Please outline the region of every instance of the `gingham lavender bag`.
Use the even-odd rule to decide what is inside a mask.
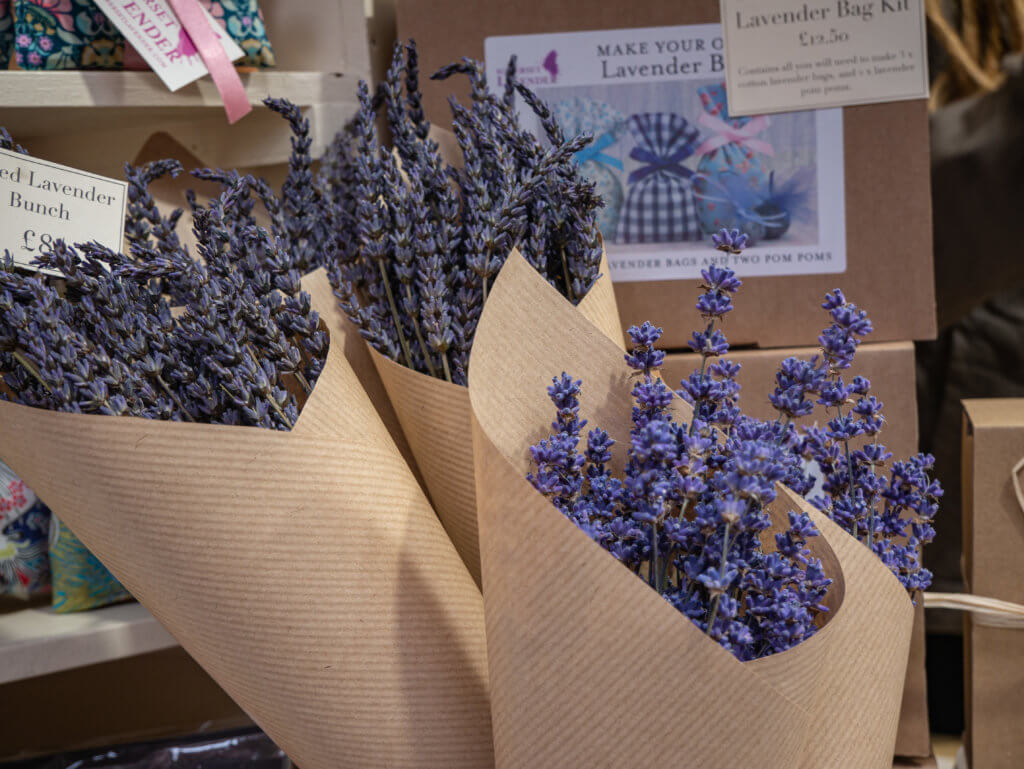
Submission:
[[[681,164],[695,151],[699,136],[698,129],[676,113],[658,113],[633,114],[627,123],[636,144],[628,157],[640,163],[628,176],[629,190],[620,215],[616,241],[624,243],[643,243],[697,241],[702,237],[691,181],[693,171]]]

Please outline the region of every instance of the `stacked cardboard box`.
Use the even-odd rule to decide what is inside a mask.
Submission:
[[[1024,605],[1024,513],[1017,493],[1022,481],[1018,464],[1024,456],[1024,399],[963,400],[963,564],[965,585],[970,593]],[[968,614],[965,619],[965,671],[966,746],[968,765],[980,769],[1017,769],[1024,755],[1024,731],[1020,728],[1024,711],[1024,631],[1018,627],[1002,627],[988,619]]]

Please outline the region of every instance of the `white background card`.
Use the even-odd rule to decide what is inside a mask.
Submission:
[[[34,269],[29,262],[41,253],[49,251],[55,241],[61,239],[70,244],[95,241],[116,251],[122,250],[127,194],[127,183],[0,149],[0,249],[10,250],[17,264]]]
[[[733,116],[923,98],[928,97],[928,85],[923,0],[720,0],[725,37],[729,105]]]
[[[613,281],[640,281],[696,278],[711,261],[726,262],[742,276],[838,273],[846,269],[843,127],[841,110],[807,111],[733,122],[723,113],[709,114],[717,104],[724,106],[724,43],[719,24],[487,38],[485,48],[488,81],[500,88],[510,54],[518,55],[518,77],[547,102],[569,137],[585,131],[595,135],[595,144],[579,156],[583,172],[594,181],[606,204],[599,218]],[[714,251],[709,235],[721,226],[739,226],[757,238],[739,257]],[[518,101],[522,124],[541,134],[538,120]],[[696,138],[681,143],[677,133]]]

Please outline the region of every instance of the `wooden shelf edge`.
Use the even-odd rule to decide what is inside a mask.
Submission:
[[[223,103],[211,79],[205,77],[174,92],[169,91],[153,72],[56,71],[0,71],[0,108],[8,109],[29,108],[33,109],[183,107],[220,108]],[[251,104],[259,106],[266,95],[286,96],[300,106],[354,98],[354,77],[336,73],[265,70],[241,74]]]
[[[79,613],[57,614],[49,608],[31,608],[0,616],[0,684],[26,679],[177,646],[177,642],[144,607],[136,603],[127,603]]]

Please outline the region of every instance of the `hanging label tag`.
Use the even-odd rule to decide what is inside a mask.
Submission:
[[[192,40],[166,0],[95,0],[96,4],[116,26],[170,90],[174,91],[206,75],[209,71]],[[243,51],[206,10],[199,7],[231,62],[244,56]]]
[[[922,0],[720,0],[724,35],[728,110],[731,117],[924,98],[929,95],[925,42],[926,32]]]
[[[18,266],[38,270],[30,260],[49,251],[58,239],[70,244],[94,241],[121,252],[127,201],[127,183],[42,160],[0,148],[0,250],[9,250]]]

